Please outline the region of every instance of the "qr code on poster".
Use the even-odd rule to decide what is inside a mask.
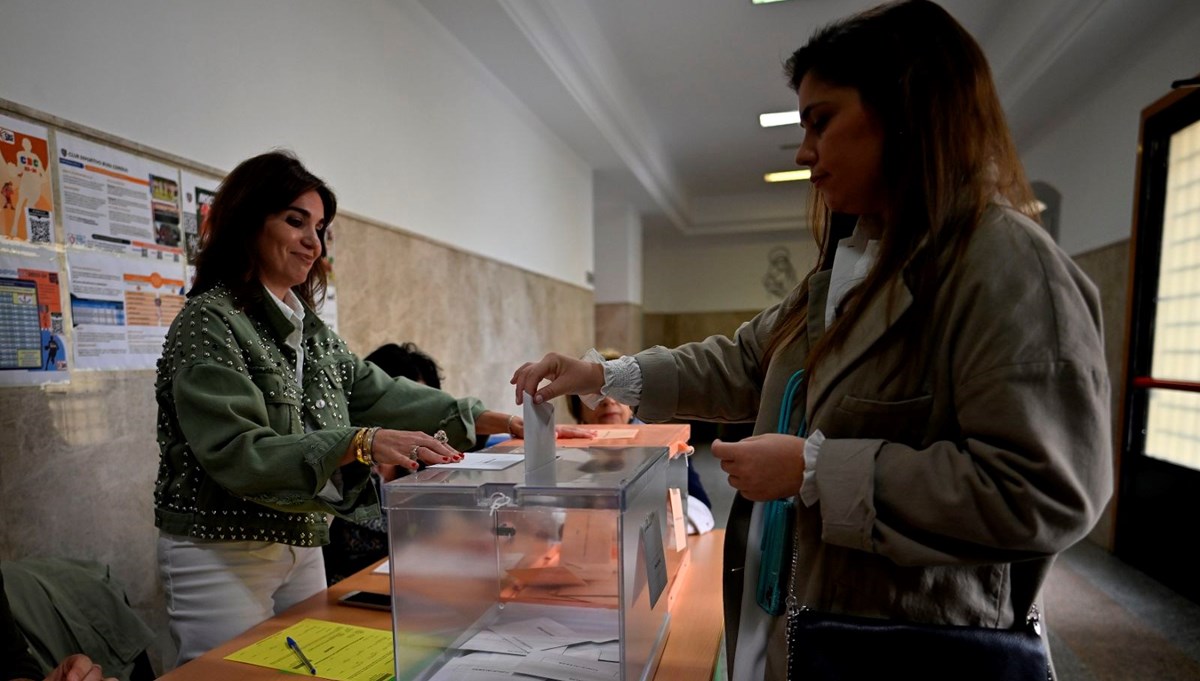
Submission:
[[[64,332],[64,321],[62,313],[52,313],[50,317],[51,325],[51,333],[55,335],[62,335]]]
[[[27,218],[29,229],[29,239],[31,243],[51,243],[51,217],[49,212],[44,210],[31,208],[27,212]]]

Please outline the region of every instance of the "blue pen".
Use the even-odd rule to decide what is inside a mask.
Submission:
[[[316,675],[317,672],[315,668],[300,648],[296,641],[289,636],[286,639],[287,646],[292,650],[312,675]]]

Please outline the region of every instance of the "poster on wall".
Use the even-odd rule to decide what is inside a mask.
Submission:
[[[179,171],[175,168],[59,132],[56,136],[59,170],[59,187],[65,243],[69,246],[82,246],[114,252],[131,254],[162,261],[181,262],[183,251],[179,181]]]
[[[78,369],[113,370],[155,368],[169,326],[185,302],[182,263],[159,261],[95,251],[67,250],[68,283],[74,343],[74,367]]]
[[[334,263],[335,259],[336,225],[329,225],[325,231],[325,255],[317,265],[325,268],[327,280],[324,300],[318,312],[318,316],[336,333],[338,332],[338,310]]]
[[[182,209],[183,241],[187,264],[193,266],[200,241],[205,231],[207,213],[221,181],[206,176],[196,175],[186,171],[181,171],[182,195]]]
[[[0,234],[8,238],[35,244],[54,244],[53,195],[49,165],[47,129],[0,114],[0,206]]]
[[[336,289],[331,281],[326,290],[324,299],[321,307],[318,311],[318,317],[332,330],[336,333],[338,332],[337,295]]]
[[[35,385],[68,381],[68,349],[64,329],[58,258],[56,251],[42,248],[4,248],[0,253],[0,386]]]

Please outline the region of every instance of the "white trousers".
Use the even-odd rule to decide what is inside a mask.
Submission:
[[[164,584],[171,635],[178,648],[177,665],[185,663],[326,588],[326,579],[321,549],[317,547],[297,547],[264,541],[211,541],[160,533],[157,549],[160,573]]]

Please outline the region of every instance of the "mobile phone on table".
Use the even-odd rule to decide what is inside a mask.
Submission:
[[[339,603],[344,605],[386,611],[391,611],[391,598],[390,594],[356,590],[348,593],[339,598]]]

